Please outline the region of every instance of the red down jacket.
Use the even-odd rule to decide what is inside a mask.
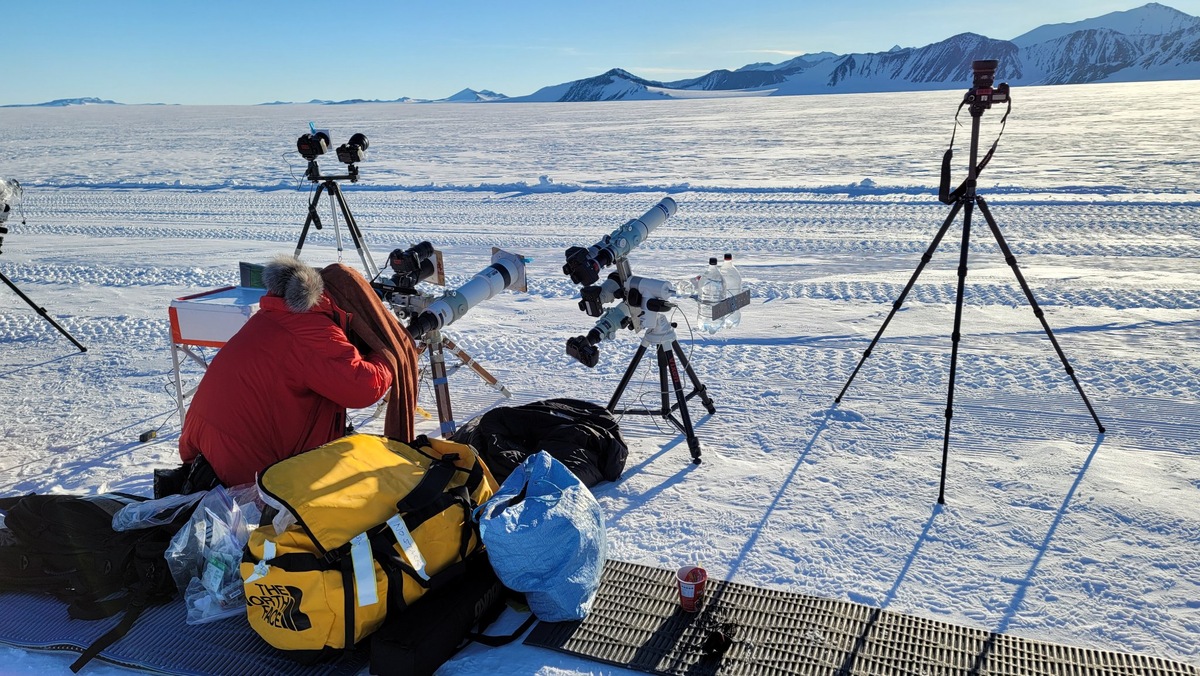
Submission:
[[[185,463],[202,454],[226,487],[249,483],[270,464],[311,449],[344,435],[347,409],[367,407],[379,400],[391,385],[392,373],[382,353],[364,358],[348,340],[344,329],[350,317],[321,291],[318,299],[307,311],[295,312],[281,296],[263,295],[258,312],[219,350],[203,377],[187,413],[179,442],[180,456]]]

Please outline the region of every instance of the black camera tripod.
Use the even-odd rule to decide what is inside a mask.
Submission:
[[[685,436],[693,464],[701,464],[701,450],[687,406],[687,401],[698,396],[709,414],[715,414],[715,407],[705,385],[701,384],[678,341],[672,325],[661,312],[647,312],[649,319],[645,335],[606,408],[615,415],[652,415],[664,418]],[[655,346],[659,376],[661,404],[658,409],[618,409],[617,405],[650,344]],[[690,393],[685,394],[676,361],[676,357],[688,376],[693,388]],[[669,397],[673,391],[677,403],[672,404]],[[679,414],[678,420],[673,414],[676,410]]]
[[[299,257],[310,227],[315,226],[318,230],[322,229],[322,222],[316,210],[322,194],[327,191],[340,210],[350,236],[363,264],[368,279],[375,279],[379,273],[354,217],[337,182],[339,180],[358,181],[358,167],[349,163],[346,175],[322,176],[315,159],[310,159],[304,176],[313,183],[320,183],[309,202],[307,216],[295,250],[295,256]],[[342,239],[335,211],[334,216],[334,231],[339,260],[343,251]]]
[[[981,78],[981,68],[996,67],[993,62],[974,62],[976,79],[974,87],[968,91],[962,104],[968,106],[972,120],[968,177],[953,193],[949,192],[949,162],[952,150],[947,151],[943,164],[940,200],[953,206],[891,310],[835,400],[835,404],[839,403],[855,377],[888,326],[959,212],[963,211],[963,229],[959,260],[948,387],[938,503],[944,504],[947,461],[962,314],[963,296],[967,270],[970,230],[973,207],[978,207],[999,247],[1056,352],[1101,433],[1105,430],[1044,316],[1043,312],[1018,266],[1017,261],[984,200],[976,191],[977,176],[997,148],[994,143],[981,164],[977,164],[981,115],[994,102],[1009,102],[1007,84],[1001,84],[993,91],[990,71]]]

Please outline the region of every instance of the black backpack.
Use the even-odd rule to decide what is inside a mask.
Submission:
[[[503,482],[527,457],[544,450],[567,467],[588,487],[607,481],[617,481],[624,470],[628,449],[615,418],[606,408],[590,402],[567,398],[555,398],[512,407],[496,407],[469,421],[451,435],[451,439],[474,447],[498,481]]]
[[[70,618],[94,620],[126,612],[120,623],[90,646],[71,668],[75,672],[110,644],[124,636],[145,607],[168,602],[178,593],[164,555],[174,532],[186,522],[191,512],[182,513],[170,524],[129,531],[115,531],[112,526],[113,515],[124,506],[147,498],[117,493],[97,495],[30,495],[0,499],[0,511],[4,511],[4,528],[0,530],[0,592],[43,592],[67,603]]]

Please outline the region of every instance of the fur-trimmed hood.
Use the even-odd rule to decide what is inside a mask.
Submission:
[[[283,298],[285,303],[292,312],[300,313],[309,311],[318,304],[324,290],[324,282],[319,270],[306,265],[293,255],[279,255],[264,266],[262,278],[268,293]]]

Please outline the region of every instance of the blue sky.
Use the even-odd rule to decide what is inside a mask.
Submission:
[[[468,86],[515,96],[620,67],[647,78],[668,81],[760,61],[779,62],[806,52],[831,51],[838,53],[885,51],[894,45],[921,46],[967,31],[1007,40],[1041,25],[1075,21],[1141,5],[1140,0],[964,0],[932,3],[909,0],[753,0],[738,3],[709,0],[653,0],[586,2],[567,0],[360,1],[356,3],[260,0],[110,0],[9,0],[0,5],[0,45],[4,75],[0,80],[0,105],[92,96],[125,103],[252,104],[278,100],[444,98]],[[1200,16],[1200,0],[1168,0],[1163,4]]]

